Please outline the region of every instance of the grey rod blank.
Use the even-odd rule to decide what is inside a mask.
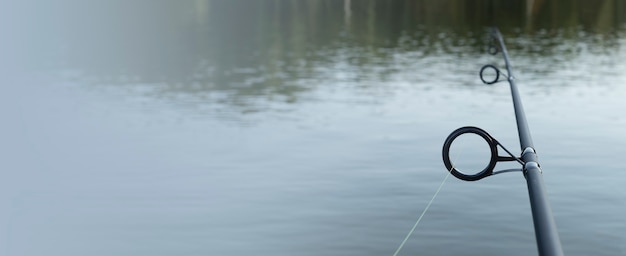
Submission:
[[[555,221],[554,220],[543,180],[542,171],[539,166],[527,122],[520,96],[515,82],[515,78],[512,72],[507,50],[502,36],[497,28],[494,28],[493,35],[499,42],[501,51],[504,58],[508,75],[508,81],[510,85],[519,136],[521,150],[523,151],[522,160],[525,164],[523,169],[527,184],[538,250],[539,256],[563,256],[563,252]]]

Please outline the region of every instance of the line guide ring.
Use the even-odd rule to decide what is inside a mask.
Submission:
[[[499,69],[493,65],[489,64],[487,65],[485,65],[480,69],[479,74],[480,78],[483,83],[491,85],[496,83],[499,82],[500,75],[501,73]],[[494,79],[489,81],[484,79],[484,71],[487,69],[492,69],[495,71],[496,75]]]
[[[498,47],[494,44],[496,43],[491,43],[488,48],[487,51],[489,54],[494,55],[498,54],[499,50]]]
[[[480,128],[471,126],[467,126],[459,128],[451,133],[444,142],[442,153],[444,164],[452,175],[459,179],[467,181],[475,181],[493,175],[496,164],[501,161],[520,161],[519,158],[515,157],[494,138],[485,131]],[[460,171],[452,164],[449,153],[451,145],[456,138],[467,133],[471,133],[476,134],[483,138],[489,145],[491,154],[491,158],[488,165],[481,171],[474,174],[467,174]],[[500,156],[497,149],[498,145],[507,152],[511,156]]]

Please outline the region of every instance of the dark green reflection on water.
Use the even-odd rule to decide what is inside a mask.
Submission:
[[[333,0],[299,1],[264,0],[254,1],[229,0],[209,1],[197,0],[180,2],[168,1],[73,3],[59,15],[63,62],[66,70],[73,70],[71,77],[96,84],[127,86],[134,85],[151,85],[154,90],[151,94],[163,98],[185,95],[203,102],[212,95],[220,95],[213,100],[229,106],[241,107],[244,111],[257,111],[260,107],[251,100],[295,102],[307,97],[307,92],[347,79],[368,86],[368,82],[384,82],[395,73],[407,68],[410,60],[398,61],[399,54],[415,53],[419,57],[450,55],[463,60],[484,52],[485,27],[498,25],[508,39],[525,38],[529,40],[511,40],[511,48],[517,55],[543,58],[575,56],[582,47],[605,50],[617,47],[616,41],[625,22],[626,6],[623,1],[379,1],[341,1]],[[357,74],[348,78],[331,78],[333,74],[343,72]]]

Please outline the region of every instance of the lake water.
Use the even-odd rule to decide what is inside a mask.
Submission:
[[[483,85],[477,73],[484,64],[503,66],[502,57],[486,54],[489,23],[499,23],[503,31],[540,161],[552,208],[566,255],[626,255],[626,176],[621,159],[626,153],[626,29],[624,5],[617,0],[595,3],[555,1],[539,4],[529,16],[516,8],[527,0],[493,6],[486,2],[470,6],[460,1],[395,1],[375,4],[371,1],[195,1],[182,2],[156,1],[82,3],[66,1],[61,4],[25,2],[2,11],[3,34],[0,95],[2,124],[0,128],[0,255],[392,255],[447,175],[440,156],[444,139],[456,128],[469,125],[482,127],[518,155],[519,146],[508,84]],[[399,255],[534,255],[537,251],[525,179],[521,173],[506,173],[470,183],[450,177]],[[485,165],[485,151],[463,144],[455,158],[469,167]],[[481,20],[480,12],[489,12],[493,20]]]

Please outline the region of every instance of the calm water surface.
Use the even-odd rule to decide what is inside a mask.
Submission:
[[[440,158],[443,141],[452,130],[465,125],[481,126],[514,152],[519,148],[509,89],[505,83],[483,85],[476,74],[483,64],[503,65],[501,57],[485,54],[487,23],[468,18],[450,22],[448,11],[438,20],[404,21],[410,11],[394,18],[395,9],[355,3],[347,15],[344,5],[306,3],[302,5],[263,1],[248,9],[240,2],[200,1],[181,4],[164,1],[157,4],[104,3],[33,7],[28,4],[16,5],[13,20],[20,30],[3,25],[4,32],[18,35],[2,46],[4,54],[1,93],[0,255],[392,255],[447,174]],[[536,25],[514,19],[502,27],[542,165],[552,207],[566,255],[626,255],[626,195],[623,157],[626,153],[626,26],[620,21],[605,23],[603,14],[586,14],[567,24],[552,24],[539,12]],[[537,252],[525,180],[520,173],[509,173],[472,183],[450,178],[400,255],[532,255]],[[470,167],[482,165],[484,152],[465,145],[455,157]],[[24,12],[41,18],[37,22],[21,17]],[[440,11],[437,4],[430,4],[430,12]]]

